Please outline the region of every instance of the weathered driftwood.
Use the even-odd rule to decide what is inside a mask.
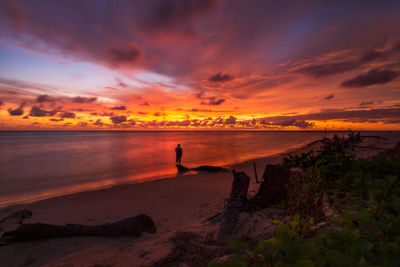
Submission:
[[[11,225],[17,225],[22,224],[24,219],[29,218],[32,216],[32,212],[29,210],[24,209],[13,213],[3,218],[0,222],[0,231],[7,231],[10,224]]]
[[[234,230],[238,220],[240,212],[245,205],[247,201],[247,194],[250,181],[250,177],[246,173],[242,172],[235,172],[233,169],[233,174],[234,178],[233,180],[231,192],[228,199],[226,201],[224,211],[221,222],[218,236],[218,240],[227,240],[232,234]]]
[[[0,240],[3,242],[10,242],[34,240],[42,239],[67,237],[78,236],[106,236],[110,237],[127,236],[133,236],[138,237],[144,232],[155,233],[156,227],[151,217],[144,214],[141,214],[136,216],[127,218],[117,222],[113,223],[94,226],[81,225],[77,224],[68,224],[63,226],[38,223],[32,224],[21,224],[15,231],[5,232]]]
[[[260,185],[259,189],[255,197],[255,199],[265,206],[265,207],[270,204],[279,204],[283,200],[287,198],[287,186],[290,176],[290,170],[287,168],[280,165],[266,165],[266,167],[263,176],[263,180]]]

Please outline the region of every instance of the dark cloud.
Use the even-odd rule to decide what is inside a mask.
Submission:
[[[105,112],[101,113],[97,112],[91,112],[90,115],[97,116],[108,116],[106,117],[114,116],[114,113],[112,112]]]
[[[330,100],[334,98],[334,94],[331,94],[323,98],[325,100]]]
[[[76,114],[72,112],[62,112],[64,113],[60,114],[60,117],[63,118],[75,118],[76,116]]]
[[[94,125],[101,126],[105,125],[104,124],[101,119],[96,119],[98,120],[94,123],[92,124]]]
[[[152,115],[157,116],[163,116],[167,114],[160,112],[156,112]]]
[[[332,63],[321,64],[317,65],[313,65],[302,68],[296,71],[296,72],[311,76],[315,78],[319,78],[332,75],[346,72],[354,69],[360,66],[357,62],[345,61],[344,62]]]
[[[211,82],[225,82],[233,80],[235,78],[232,76],[227,74],[223,74],[220,72],[210,77],[209,80]]]
[[[73,98],[72,97],[72,102],[77,103],[91,103],[96,101],[97,99],[97,97],[85,97],[77,96]]]
[[[49,102],[54,102],[55,100],[55,99],[51,97],[46,94],[47,95],[40,95],[36,98],[36,102],[40,103]]]
[[[225,99],[217,99],[214,97],[210,97],[209,96],[208,101],[202,101],[201,104],[204,105],[219,105],[225,102]]]
[[[400,76],[400,72],[391,70],[389,69],[373,69],[364,74],[361,74],[351,79],[345,81],[341,83],[342,88],[343,87],[364,87],[377,84],[383,84],[388,83],[394,80],[398,77]]]
[[[140,57],[141,53],[139,49],[136,45],[133,45],[127,48],[114,48],[110,50],[110,60],[112,65],[116,67],[122,66],[125,65],[130,65],[134,64],[139,57]]]
[[[147,102],[145,102],[140,105],[144,106],[149,106],[149,103]]]
[[[369,101],[365,102],[362,102],[358,105],[361,106],[367,106],[375,104],[374,103],[374,101]]]
[[[64,119],[62,118],[58,119],[54,118],[50,118],[49,121],[57,122],[64,121]]]
[[[109,109],[113,110],[126,110],[127,108],[128,107],[121,105],[123,106],[116,106]]]
[[[189,110],[186,111],[191,112],[213,112],[213,110],[209,109],[203,109],[193,108]]]
[[[128,122],[128,125],[132,126],[136,125],[136,121],[132,119],[130,119],[126,122]]]
[[[301,67],[294,72],[296,72],[311,76],[315,78],[319,78],[336,74],[343,73],[349,71],[354,70],[360,67],[365,64],[378,61],[392,57],[399,52],[396,48],[396,45],[384,50],[378,50],[375,48],[368,52],[364,54],[360,57],[353,60],[342,61],[338,62],[327,63],[317,64],[312,64],[305,67]]]
[[[225,124],[229,125],[233,125],[236,124],[236,120],[238,119],[232,116],[231,116],[225,120],[224,123]]]
[[[19,107],[13,110],[14,109],[9,108],[8,111],[11,116],[19,116],[23,115],[23,110],[24,104],[21,104]]]
[[[113,116],[115,117],[110,117],[110,121],[111,120],[113,124],[122,124],[122,123],[127,121],[127,117],[125,116]]]
[[[45,110],[41,108],[43,107],[34,106],[33,105],[29,114],[30,116],[37,117],[50,116],[54,116],[60,110]]]
[[[0,100],[0,106],[2,106],[4,104],[3,101]]]
[[[293,126],[303,129],[312,128],[314,125],[315,124],[311,122],[311,123],[304,120],[299,120],[291,119],[293,120],[282,121],[273,123],[270,125],[276,125],[284,127]]]
[[[389,120],[382,122],[385,124],[400,124],[400,119],[398,120]]]
[[[78,122],[76,125],[79,127],[85,127],[89,124],[86,122]]]
[[[154,2],[154,5],[150,5],[149,11],[144,18],[143,23],[145,30],[149,30],[156,31],[172,29],[180,31],[184,34],[193,34],[193,29],[190,28],[190,20],[197,16],[206,14],[215,6],[218,1],[216,0],[172,0],[170,1],[164,1]]]
[[[286,116],[280,116],[262,118],[267,121],[278,122],[286,120],[342,120],[349,119],[353,121],[361,119],[383,119],[398,118],[400,113],[400,108],[383,108],[379,109],[353,109],[349,110],[343,109],[329,109],[307,114],[302,115]]]

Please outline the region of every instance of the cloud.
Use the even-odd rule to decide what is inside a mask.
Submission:
[[[233,80],[235,78],[232,76],[227,74],[223,74],[220,72],[210,77],[209,80],[211,82],[225,82]]]
[[[110,117],[110,121],[111,120],[113,124],[122,124],[122,123],[127,121],[127,117],[125,116],[113,116],[115,117]]]
[[[224,123],[225,124],[229,125],[233,125],[236,124],[236,120],[238,119],[232,116],[231,116],[225,120]]]
[[[46,94],[44,95],[40,95],[36,98],[36,102],[40,103],[49,102],[54,102],[55,100],[55,99],[51,97]]]
[[[369,101],[365,102],[362,102],[358,105],[361,106],[367,106],[375,104],[374,103],[374,101]]]
[[[97,97],[85,97],[77,96],[73,98],[72,97],[72,102],[75,103],[91,103],[96,101],[97,99]]]
[[[194,29],[191,24],[191,20],[197,17],[208,13],[217,4],[218,0],[173,0],[171,1],[165,1],[155,2],[149,6],[149,12],[144,16],[142,24],[145,31],[151,30],[153,32],[177,31],[182,33],[184,35],[194,35]]]
[[[126,48],[112,48],[109,53],[110,53],[110,62],[112,66],[118,67],[127,65],[128,66],[133,64],[137,62],[135,61],[140,57],[141,53],[137,45],[136,44],[132,44],[132,45]]]
[[[225,99],[217,99],[214,97],[209,97],[208,100],[208,102],[204,101],[201,102],[202,105],[219,105],[225,102]]]
[[[287,116],[278,116],[262,118],[267,121],[278,122],[285,120],[317,120],[321,121],[336,120],[346,120],[344,119],[354,120],[383,119],[398,118],[400,113],[400,108],[382,108],[378,109],[329,109],[311,113],[301,115]]]
[[[323,98],[325,100],[330,100],[334,98],[334,94],[331,94]]]
[[[367,72],[368,73],[361,74],[351,79],[345,81],[341,83],[342,88],[343,87],[364,87],[377,84],[383,84],[388,83],[394,80],[398,77],[400,76],[400,72],[391,70],[389,69],[373,69]]]
[[[97,119],[95,123],[92,124],[98,126],[103,126],[104,124],[101,119]]]
[[[123,105],[121,106],[116,106],[109,109],[113,110],[126,110],[127,108],[127,107]]]
[[[0,106],[2,106],[4,104],[3,101],[0,100]]]
[[[76,114],[72,112],[64,112],[59,116],[62,118],[75,118],[76,116]]]
[[[365,53],[361,56],[351,60],[344,60],[335,62],[315,63],[307,64],[303,67],[304,66],[297,67],[294,72],[300,73],[317,78],[321,78],[327,76],[338,74],[354,70],[360,67],[369,63],[380,61],[391,58],[400,51],[397,49],[397,45],[393,45],[395,46],[387,47],[385,49],[379,48],[381,49],[373,48],[370,52]]]
[[[49,121],[57,122],[64,121],[64,119],[63,118],[59,119],[54,118],[50,118]]]
[[[19,116],[23,115],[23,110],[24,104],[21,104],[19,107],[13,110],[14,109],[9,108],[8,111],[11,116]]]
[[[304,120],[299,120],[293,119],[281,121],[273,122],[268,122],[264,119],[260,121],[260,125],[265,125],[269,126],[270,125],[275,126],[288,127],[293,126],[297,127],[301,129],[306,129],[314,127],[316,125],[312,122],[308,122]],[[255,122],[251,123],[254,124],[255,124]]]
[[[43,107],[34,106],[33,105],[29,114],[30,116],[37,117],[50,116],[54,116],[60,110],[45,110],[41,108]]]

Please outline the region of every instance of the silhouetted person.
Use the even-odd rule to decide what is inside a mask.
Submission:
[[[182,148],[179,143],[175,149],[176,155],[176,162],[177,166],[179,165],[180,167],[181,163],[181,160],[183,152]]]

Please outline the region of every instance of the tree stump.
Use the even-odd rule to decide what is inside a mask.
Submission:
[[[259,189],[257,193],[251,201],[257,203],[251,203],[258,206],[258,208],[264,208],[271,204],[279,204],[282,200],[286,199],[288,194],[287,190],[287,186],[290,176],[290,170],[287,168],[280,165],[266,165],[266,167],[263,176],[263,180],[260,185]]]
[[[233,174],[234,178],[233,180],[231,192],[225,204],[224,211],[221,222],[218,236],[218,240],[227,240],[232,234],[237,223],[239,216],[240,212],[246,204],[247,200],[247,194],[250,181],[250,177],[246,173],[242,172],[236,173],[233,169]]]

